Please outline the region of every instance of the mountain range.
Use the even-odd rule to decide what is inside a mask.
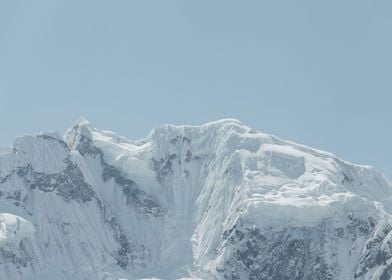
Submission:
[[[81,119],[62,136],[55,133],[42,133],[19,136],[10,148],[0,150],[0,280],[106,280],[133,279],[275,280],[326,279],[351,280],[392,280],[392,184],[373,167],[353,164],[331,154],[254,130],[234,119],[225,119],[198,126],[184,126],[166,125],[153,129],[145,139],[133,141],[110,132],[96,129],[87,120]]]

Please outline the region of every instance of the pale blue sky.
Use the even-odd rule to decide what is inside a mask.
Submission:
[[[83,1],[57,0],[37,1],[0,0],[0,146],[9,146],[17,135],[47,130],[66,130],[81,116],[85,116],[98,128],[111,130],[133,139],[143,138],[155,126],[166,123],[196,124],[227,117],[237,118],[253,128],[314,147],[330,151],[347,160],[374,165],[392,178],[392,105],[392,0],[270,1],[118,1]]]

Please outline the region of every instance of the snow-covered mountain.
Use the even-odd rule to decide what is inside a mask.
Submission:
[[[201,126],[178,126],[168,125],[154,129],[146,139],[132,142],[111,132],[97,130],[83,119],[67,131],[64,137],[50,133],[20,136],[10,149],[0,151],[0,280],[26,280],[50,279],[63,280],[107,280],[152,278],[167,279],[223,279],[227,280],[268,279],[392,279],[392,184],[381,174],[372,167],[351,164],[325,152],[313,149],[255,131],[235,120],[228,119],[209,123]]]

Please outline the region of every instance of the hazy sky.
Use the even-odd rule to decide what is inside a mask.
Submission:
[[[37,1],[0,0],[0,146],[9,146],[19,134],[55,130],[64,131],[83,115],[96,127],[111,130],[133,139],[143,138],[154,127],[165,123],[196,124],[227,117],[237,118],[253,128],[314,147],[330,151],[347,160],[374,165],[392,178],[392,0],[268,1],[130,1],[82,1],[58,0]]]

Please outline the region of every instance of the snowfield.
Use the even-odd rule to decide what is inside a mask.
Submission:
[[[392,184],[373,167],[352,164],[329,153],[304,146],[253,130],[237,120],[227,119],[213,122],[200,126],[181,126],[167,125],[153,129],[146,139],[132,141],[108,131],[100,131],[83,119],[66,132],[64,137],[51,133],[20,136],[10,149],[0,151],[0,253],[0,279],[30,280],[57,279],[61,280],[176,279],[234,280],[279,279],[381,279],[392,279]]]

